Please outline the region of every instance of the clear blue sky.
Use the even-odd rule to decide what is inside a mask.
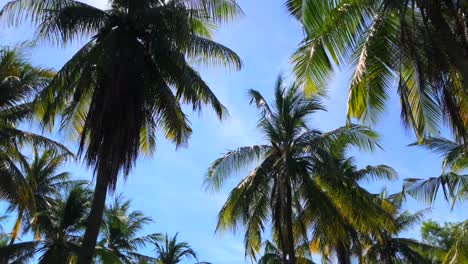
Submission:
[[[289,58],[302,36],[299,25],[288,16],[282,1],[254,0],[256,1],[240,0],[240,4],[247,16],[243,19],[220,29],[215,39],[235,50],[243,58],[244,68],[239,72],[231,72],[221,69],[201,69],[202,75],[219,98],[229,108],[230,118],[220,123],[212,112],[204,111],[202,115],[189,114],[194,132],[188,147],[177,150],[170,143],[159,137],[157,154],[151,158],[141,158],[127,180],[119,182],[117,190],[133,200],[133,207],[154,218],[156,222],[148,227],[145,233],[158,232],[173,234],[179,231],[179,238],[189,242],[199,253],[201,260],[227,264],[244,262],[243,233],[218,235],[214,234],[217,214],[230,190],[239,179],[237,178],[219,194],[204,193],[202,181],[209,164],[227,150],[241,146],[261,143],[263,139],[256,131],[257,111],[247,103],[246,91],[250,88],[259,89],[266,97],[271,97],[274,82],[280,71],[290,76]],[[386,164],[396,169],[402,179],[409,177],[425,178],[440,175],[441,158],[425,150],[405,146],[414,141],[414,137],[402,128],[399,117],[399,101],[393,97],[388,103],[388,112],[381,116],[379,124],[375,128],[382,136],[384,150],[371,154],[356,154],[358,165]],[[347,86],[351,74],[349,70],[344,70],[335,75],[330,81],[329,99],[325,101],[328,111],[316,114],[311,118],[311,126],[326,131],[345,125]],[[34,64],[59,69],[77,49],[79,44],[64,48],[44,44],[32,50],[31,57]],[[460,221],[466,219],[468,215],[459,205],[452,213],[445,202],[439,200],[427,217],[440,221]],[[34,32],[29,25],[16,29],[0,28],[0,45],[13,44],[32,38]],[[401,190],[401,180],[393,182],[380,182],[366,185],[371,191],[378,192],[386,185],[391,193]],[[91,179],[92,174],[80,164],[65,167],[78,178]],[[407,209],[413,211],[427,207],[409,198]],[[402,234],[409,237],[419,237],[419,227]],[[90,0],[84,1],[102,7],[106,5],[107,0]],[[66,141],[69,146],[77,146],[74,142]],[[7,0],[0,0],[1,7]]]

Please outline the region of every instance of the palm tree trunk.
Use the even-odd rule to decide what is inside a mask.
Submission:
[[[350,257],[348,253],[348,251],[343,243],[341,243],[337,246],[336,251],[338,263],[339,264],[351,264]]]
[[[287,236],[288,243],[286,246],[289,259],[288,263],[291,264],[295,264],[296,262],[296,258],[294,242],[293,230],[292,221],[292,213],[293,215],[292,206],[292,187],[290,183],[287,186],[287,209],[286,220]]]
[[[94,251],[100,228],[106,200],[108,185],[108,177],[98,172],[96,179],[96,185],[90,214],[87,220],[88,221],[80,253],[78,256],[78,264],[91,264],[93,260]]]

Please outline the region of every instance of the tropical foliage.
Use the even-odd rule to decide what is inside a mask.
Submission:
[[[283,262],[282,256],[283,255],[277,245],[272,242],[267,240],[263,243],[264,245],[263,254],[257,263],[260,264],[282,264]],[[296,246],[295,250],[297,263],[302,264],[314,264],[311,255],[308,244],[306,243],[299,246]]]
[[[261,144],[230,150],[210,165],[204,183],[208,191],[220,191],[235,174],[245,176],[229,194],[218,215],[217,232],[244,230],[245,254],[258,264],[313,264],[319,257],[323,263],[451,264],[468,262],[468,220],[443,226],[431,221],[421,224],[422,241],[403,237],[403,232],[419,225],[427,210],[411,213],[403,209],[407,194],[432,206],[440,193],[453,206],[468,199],[468,92],[468,10],[465,1],[409,0],[285,0],[287,9],[302,26],[305,37],[291,58],[296,79],[289,86],[279,77],[274,88],[271,102],[258,90],[248,90],[249,100],[259,111],[258,129],[263,138]],[[234,51],[212,39],[216,28],[244,15],[235,0],[110,0],[104,10],[77,0],[10,0],[0,10],[0,24],[15,27],[27,21],[36,28],[35,41],[67,46],[78,40],[84,45],[57,71],[32,65],[26,55],[32,43],[0,48],[0,201],[7,214],[0,217],[0,263],[30,263],[175,264],[183,262],[203,263],[189,243],[179,241],[178,237],[146,232],[153,218],[131,208],[131,202],[121,194],[111,199],[107,193],[115,191],[119,176],[128,177],[141,153],[151,155],[156,151],[156,134],[160,133],[178,147],[187,144],[193,131],[184,104],[199,113],[205,107],[211,108],[220,120],[227,116],[227,111],[200,74],[198,66],[220,66],[239,71],[243,63]],[[399,175],[387,165],[370,165],[360,168],[352,154],[381,148],[379,136],[369,127],[351,123],[356,119],[367,125],[376,123],[380,113],[385,111],[394,89],[401,103],[401,117],[405,126],[414,130],[418,140],[413,144],[436,152],[443,157],[440,177],[406,178],[401,192],[389,196],[370,192],[362,183],[377,180],[395,180]],[[310,117],[325,108],[320,99],[326,93],[329,77],[338,67],[345,68],[351,65],[354,69],[349,89],[347,125],[323,133]],[[93,171],[96,181],[94,192],[87,181],[77,181],[67,172],[59,171],[74,156],[65,146],[45,136],[45,130],[56,128],[78,145],[78,154]],[[23,129],[36,122],[40,134]],[[453,132],[449,138],[443,138],[445,125]]]
[[[384,111],[392,89],[399,95],[401,106],[401,117],[405,125],[412,128],[419,138],[438,135],[442,120],[451,127],[458,141],[467,143],[467,114],[468,60],[466,30],[468,25],[463,22],[467,12],[462,0],[457,2],[432,0],[422,1],[415,0],[399,1],[375,0],[304,0],[287,0],[286,4],[290,13],[302,24],[305,36],[292,58],[294,71],[309,93],[323,91],[327,84],[330,74],[338,65],[344,68],[351,65],[354,71],[349,87],[348,118],[357,118],[365,122],[375,123],[378,114]]]
[[[83,185],[76,185],[65,190],[58,195],[54,200],[50,202],[50,206],[45,211],[41,211],[38,217],[37,224],[37,229],[40,236],[37,240],[6,245],[0,248],[0,259],[6,263],[26,263],[39,253],[38,263],[70,263],[77,255],[80,245],[81,235],[90,206],[92,192]]]
[[[62,128],[68,128],[74,136],[79,137],[79,154],[83,154],[87,164],[93,167],[96,174],[96,188],[79,263],[91,263],[105,204],[107,189],[115,190],[118,173],[128,175],[135,162],[140,150],[150,154],[155,150],[155,133],[159,128],[166,137],[178,146],[186,143],[192,131],[188,119],[181,107],[181,103],[188,103],[198,112],[205,105],[212,107],[220,119],[228,112],[190,63],[189,58],[211,65],[221,64],[236,69],[241,69],[241,60],[232,50],[210,39],[213,27],[220,23],[230,21],[242,12],[235,2],[228,0],[174,0],[170,1],[148,0],[123,1],[119,0],[109,1],[110,9],[103,10],[75,0],[57,1],[14,0],[5,5],[2,11],[2,17],[6,23],[15,26],[28,19],[37,27],[37,38],[64,45],[78,39],[87,38],[87,42],[57,73],[40,95],[40,104],[38,111],[45,125],[54,126],[55,115],[62,114]]]
[[[12,163],[8,174],[4,174],[0,185],[0,193],[2,200],[8,203],[7,213],[16,212],[15,223],[11,235],[12,243],[20,234],[23,228],[25,232],[32,230],[37,240],[40,238],[39,219],[41,213],[48,210],[54,199],[61,189],[73,183],[68,172],[58,172],[58,169],[67,161],[67,153],[59,154],[52,150],[47,150],[41,153],[34,147],[32,162],[28,162],[27,158],[19,154],[18,166],[14,163]]]
[[[98,254],[103,263],[137,263],[145,261],[151,263],[157,259],[137,252],[143,247],[155,244],[164,237],[158,233],[142,236],[137,236],[146,225],[152,222],[151,218],[145,215],[140,211],[130,211],[130,200],[124,200],[123,195],[115,196],[113,203],[106,209],[103,221],[104,226],[101,232],[102,237],[97,247],[101,249]]]
[[[204,181],[208,189],[219,190],[228,177],[254,164],[254,168],[247,175],[231,192],[219,215],[217,231],[229,229],[235,230],[239,224],[245,227],[245,244],[246,254],[254,258],[260,249],[263,233],[270,219],[284,263],[296,263],[295,254],[295,243],[307,232],[308,226],[312,227],[313,238],[323,247],[335,242],[331,238],[333,232],[335,238],[341,235],[346,236],[348,223],[362,227],[367,224],[376,226],[390,220],[382,209],[375,203],[372,195],[357,185],[356,181],[368,177],[381,177],[394,178],[397,174],[387,166],[368,167],[362,170],[357,170],[352,163],[352,159],[347,159],[342,156],[350,145],[366,149],[373,149],[378,146],[378,137],[373,131],[365,127],[353,125],[325,133],[309,128],[306,120],[310,114],[322,109],[320,102],[314,98],[306,98],[295,83],[286,89],[280,76],[274,90],[274,104],[270,105],[258,91],[250,90],[251,103],[255,103],[262,113],[257,127],[267,140],[267,144],[244,147],[231,151],[213,162]],[[300,218],[299,224],[295,224],[296,218]],[[294,231],[296,225],[299,232]],[[341,219],[335,221],[328,219]]]
[[[420,222],[423,218],[427,210],[419,211],[413,214],[409,213],[408,211],[400,212],[401,202],[397,199],[390,198],[386,201],[392,203],[397,209],[394,214],[394,221],[396,225],[396,229],[392,230],[382,228],[376,232],[369,233],[368,236],[363,237],[365,248],[365,252],[362,258],[364,263],[381,263],[385,264],[398,263],[437,263],[444,257],[445,253],[443,249],[439,247],[420,242],[414,239],[408,238],[398,237],[399,233],[408,230]]]
[[[452,201],[452,206],[454,206],[457,201],[463,201],[468,199],[468,175],[462,173],[468,168],[468,154],[466,145],[457,143],[444,138],[428,138],[417,144],[425,148],[427,148],[443,156],[442,173],[439,177],[431,177],[427,179],[410,178],[406,179],[404,188],[408,194],[431,205],[433,204],[440,189],[443,191],[444,197],[447,201]]]
[[[18,127],[23,122],[30,121],[34,116],[34,95],[39,91],[43,90],[54,75],[52,71],[48,69],[33,66],[26,58],[27,46],[24,45],[12,48],[6,47],[0,47],[0,159],[2,162],[2,169],[10,163],[14,158],[7,154],[19,155],[19,151],[20,147],[27,143],[39,146],[59,149],[63,151],[68,151],[64,146],[41,135],[22,130]]]
[[[428,244],[439,247],[443,249],[448,251],[454,244],[455,239],[460,231],[461,223],[445,223],[442,227],[438,222],[431,220],[427,220],[422,223],[421,228],[421,233],[422,241]]]
[[[155,243],[155,250],[157,255],[157,259],[156,263],[161,264],[175,264],[179,263],[184,259],[190,259],[195,260],[195,263],[210,264],[206,262],[199,262],[197,254],[191,247],[187,242],[177,242],[177,234],[172,237],[170,237],[166,234],[161,241]]]
[[[322,255],[322,259],[331,261],[334,253],[339,264],[351,263],[353,257],[360,257],[363,253],[363,246],[360,239],[367,234],[380,231],[384,225],[387,230],[391,231],[397,228],[391,213],[396,209],[392,205],[364,189],[359,183],[365,181],[369,182],[376,179],[387,180],[395,180],[399,176],[392,168],[385,165],[367,166],[362,169],[357,169],[354,159],[345,156],[349,146],[339,139],[331,145],[328,151],[321,153],[314,158],[312,163],[314,168],[311,173],[312,178],[301,192],[314,194],[307,201],[300,212],[300,216],[296,225],[301,226],[311,227],[311,234],[308,238],[314,251]],[[304,239],[307,241],[307,234]],[[312,189],[312,192],[307,189]]]

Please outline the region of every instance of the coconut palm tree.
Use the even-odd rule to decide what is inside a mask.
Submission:
[[[272,242],[267,240],[262,244],[264,244],[264,248],[262,257],[258,260],[257,264],[283,264],[282,254],[278,246]],[[313,260],[312,260],[308,244],[303,244],[296,247],[295,251],[296,253],[296,257],[297,263],[302,264],[314,264]]]
[[[344,264],[350,264],[352,256],[359,257],[362,253],[361,239],[363,234],[380,230],[384,227],[388,230],[394,230],[393,216],[387,212],[393,209],[389,204],[382,205],[383,201],[360,186],[359,182],[379,179],[394,180],[399,176],[391,167],[385,165],[367,166],[362,169],[358,169],[355,164],[354,158],[348,158],[345,154],[350,146],[338,141],[331,145],[327,152],[318,153],[313,161],[314,167],[311,180],[298,191],[306,196],[310,189],[314,190],[315,195],[307,199],[314,202],[305,203],[299,217],[299,223],[311,228],[311,234],[308,239],[314,250],[321,253],[323,259],[329,261],[332,254],[336,255],[337,263]]]
[[[198,258],[196,253],[187,242],[177,242],[177,234],[171,238],[166,234],[161,241],[155,243],[155,248],[157,256],[157,260],[156,263],[161,264],[175,264],[179,263],[184,259],[194,259],[198,263],[208,263],[206,262],[199,262]]]
[[[454,244],[448,251],[444,259],[443,260],[442,264],[463,263],[468,262],[468,221],[464,221],[458,225],[460,225],[458,231],[456,235]]]
[[[0,258],[7,263],[26,263],[37,254],[39,254],[38,263],[70,263],[72,259],[76,259],[80,245],[81,236],[87,215],[89,212],[92,192],[83,185],[76,185],[75,187],[68,188],[51,202],[51,206],[45,211],[41,212],[38,218],[38,224],[41,235],[40,240],[17,243],[8,245],[0,248]]]
[[[331,72],[338,66],[351,64],[354,70],[349,89],[348,106],[348,118],[357,118],[365,122],[375,122],[378,114],[386,109],[386,101],[391,95],[391,89],[398,94],[401,104],[401,116],[405,125],[412,128],[420,139],[425,136],[437,136],[443,119],[451,128],[460,143],[466,142],[468,136],[466,127],[468,114],[468,39],[465,32],[468,28],[464,18],[467,13],[463,1],[411,0],[399,1],[377,0],[304,0],[286,0],[289,12],[302,24],[305,36],[292,58],[296,75],[305,85],[307,92],[321,92],[326,85]]]
[[[21,231],[25,232],[32,231],[36,239],[40,239],[40,232],[38,222],[38,218],[40,213],[48,210],[56,196],[62,188],[73,183],[68,172],[58,172],[59,168],[66,162],[69,157],[67,153],[58,153],[53,149],[40,151],[34,146],[32,160],[30,161],[21,154],[16,156],[18,162],[13,162],[6,164],[2,171],[2,181],[0,181],[0,199],[8,203],[7,212],[16,214],[13,229],[10,234],[11,238],[11,244],[20,235]]]
[[[17,148],[26,143],[52,148],[56,148],[62,151],[69,152],[63,145],[59,143],[37,134],[22,130],[18,126],[23,122],[29,121],[35,116],[33,111],[34,105],[33,100],[35,94],[40,91],[47,85],[54,75],[53,71],[48,69],[34,66],[26,59],[27,46],[12,47],[0,47],[0,151],[0,156],[1,160],[8,159],[8,153],[17,153]]]
[[[105,251],[100,257],[104,263],[139,263],[139,261],[146,261],[150,263],[155,262],[155,258],[138,253],[138,250],[142,247],[156,243],[161,240],[163,236],[158,233],[142,236],[137,236],[147,223],[153,222],[151,218],[146,216],[140,211],[130,211],[130,200],[124,200],[123,195],[117,195],[110,206],[105,211],[102,232],[102,238],[97,246]]]
[[[33,99],[35,94],[46,86],[53,76],[53,72],[48,69],[32,66],[26,58],[26,46],[19,46],[14,48],[4,47],[0,47],[0,150],[0,174],[2,174],[2,178],[9,177],[15,177],[9,173],[14,173],[10,169],[15,166],[13,163],[22,158],[21,148],[25,143],[29,146],[48,148],[54,148],[59,151],[71,154],[63,145],[59,143],[40,135],[23,130],[18,127],[23,123],[30,121],[34,115],[33,109],[34,107]]]
[[[363,258],[365,263],[373,264],[380,263],[384,264],[403,263],[433,263],[432,259],[440,259],[446,254],[443,250],[437,247],[422,243],[414,239],[406,238],[401,238],[396,236],[401,232],[410,228],[422,220],[425,213],[425,210],[412,214],[406,211],[395,216],[395,221],[397,225],[396,231],[392,232],[384,228],[372,235],[372,242],[367,247]],[[429,253],[430,258],[429,258],[427,253]]]
[[[293,221],[296,213],[301,211],[300,204],[305,203],[316,204],[320,209],[321,203],[314,197],[321,192],[312,188],[310,173],[314,166],[313,161],[320,152],[327,152],[333,142],[338,141],[345,145],[354,145],[364,149],[374,149],[377,145],[377,134],[365,127],[351,125],[326,133],[309,129],[307,119],[310,114],[324,108],[316,98],[306,98],[296,83],[286,89],[280,76],[274,89],[274,104],[270,105],[259,92],[254,90],[250,90],[251,103],[255,103],[261,111],[261,116],[257,126],[266,139],[266,144],[242,147],[227,153],[213,162],[209,168],[205,181],[206,188],[216,191],[220,189],[228,177],[244,169],[255,167],[231,192],[219,215],[217,231],[229,229],[235,230],[237,226],[241,225],[245,227],[245,242],[246,254],[252,257],[260,250],[262,233],[270,219],[281,250],[283,263],[296,263],[294,248],[297,239],[294,235],[293,228]],[[299,191],[304,190],[305,194]]]
[[[92,207],[79,263],[91,263],[101,220],[104,210],[107,191],[115,189],[119,173],[128,175],[141,149],[150,154],[155,148],[155,131],[160,128],[166,137],[178,146],[187,143],[191,130],[189,122],[181,107],[181,103],[190,104],[196,112],[206,105],[211,106],[220,119],[227,115],[226,110],[188,60],[193,60],[210,65],[223,65],[236,69],[241,69],[241,60],[232,50],[210,39],[213,28],[218,24],[230,21],[242,12],[234,0],[172,0],[168,1],[152,0],[110,0],[108,9],[102,10],[79,1],[35,0],[13,0],[3,8],[2,15],[7,24],[17,25],[27,19],[37,26],[38,38],[65,45],[79,38],[89,38],[88,42],[62,67],[42,95],[42,104],[38,111],[46,124],[52,125],[56,114],[61,114],[64,121],[62,125],[80,137],[79,153],[84,155],[87,164],[93,167],[96,175],[96,187]]]

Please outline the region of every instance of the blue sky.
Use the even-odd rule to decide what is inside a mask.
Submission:
[[[270,99],[277,74],[281,72],[290,77],[289,58],[302,37],[299,25],[289,17],[281,1],[257,0],[253,1],[241,0],[240,4],[247,16],[243,19],[220,29],[214,38],[236,51],[243,58],[244,68],[239,73],[221,69],[201,68],[202,75],[219,98],[229,108],[230,118],[220,123],[208,109],[200,115],[189,111],[194,132],[188,147],[176,150],[174,146],[159,136],[157,153],[151,158],[141,158],[127,180],[119,182],[117,192],[123,192],[125,196],[133,200],[133,207],[153,217],[155,221],[144,233],[160,232],[172,234],[179,232],[179,238],[189,242],[199,253],[200,259],[216,263],[244,263],[243,233],[218,235],[214,234],[217,214],[229,191],[240,178],[235,178],[222,192],[214,194],[205,192],[202,186],[203,177],[209,164],[227,150],[241,146],[262,143],[263,139],[256,131],[257,112],[254,107],[249,106],[246,94],[248,88],[258,89]],[[409,177],[425,178],[440,175],[441,158],[425,150],[405,146],[414,141],[414,137],[402,128],[399,116],[399,101],[393,97],[388,103],[388,111],[382,115],[375,129],[381,134],[384,150],[373,153],[354,153],[360,166],[376,164],[386,164],[396,169],[402,179]],[[331,78],[329,98],[324,101],[328,111],[314,114],[309,125],[325,131],[345,125],[347,86],[351,73],[350,69],[344,69]],[[58,69],[80,47],[78,43],[66,48],[43,44],[31,50],[31,58],[34,64]],[[462,221],[468,216],[459,206],[452,212],[444,201],[438,201],[427,217],[440,221]],[[0,45],[10,45],[29,39],[33,36],[33,29],[26,25],[17,29],[0,28]],[[364,185],[374,192],[379,192],[385,184],[391,192],[401,190],[401,180],[393,182],[381,182]],[[76,164],[65,167],[78,178],[91,179],[92,175],[83,165]],[[407,208],[412,211],[427,207],[409,198]],[[90,0],[84,1],[101,7],[106,5],[107,0]],[[411,237],[419,237],[419,227],[402,234]],[[77,144],[60,135],[54,135],[73,148]],[[1,7],[7,0],[0,0]]]

